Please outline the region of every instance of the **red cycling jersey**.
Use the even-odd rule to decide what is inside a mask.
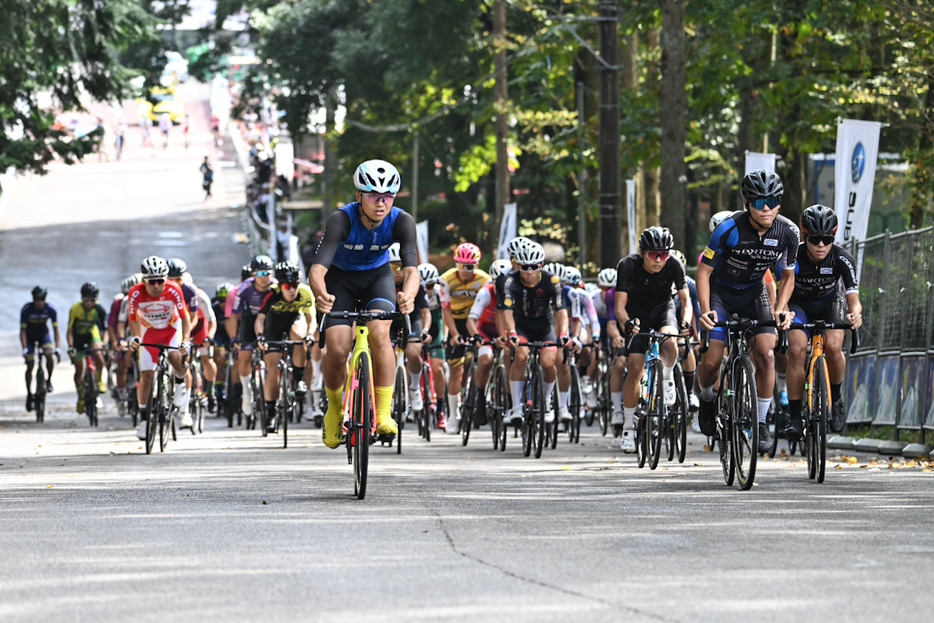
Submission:
[[[130,289],[128,296],[129,300],[128,315],[130,321],[141,321],[145,328],[164,329],[172,326],[179,320],[189,316],[188,309],[181,288],[176,284],[166,280],[164,289],[160,295],[153,297],[148,294],[145,283],[137,284]]]

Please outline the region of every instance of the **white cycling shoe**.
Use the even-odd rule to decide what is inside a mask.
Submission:
[[[622,426],[624,423],[624,412],[620,410],[615,410],[613,413],[610,424],[613,426]]]
[[[635,435],[633,430],[623,430],[620,442],[620,447],[623,452],[628,454],[635,453],[636,449],[635,444]]]
[[[676,393],[675,384],[673,380],[671,381],[664,381],[664,394],[665,402],[666,406],[673,406],[677,400]]]
[[[413,392],[410,388],[409,395],[409,401],[411,410],[416,411],[421,411],[424,407],[423,401],[421,395],[420,389],[416,387]]]
[[[137,427],[136,435],[139,440],[146,440],[146,432],[147,423],[144,417],[140,423],[138,429]]]
[[[564,407],[561,407],[558,412],[558,416],[561,422],[565,422],[570,421],[573,419],[568,409]]]
[[[179,424],[179,428],[191,428],[193,425],[193,419],[188,410],[185,410],[180,417]]]

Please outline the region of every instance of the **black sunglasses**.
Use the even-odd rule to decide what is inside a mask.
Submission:
[[[534,264],[521,264],[520,267],[522,271],[531,272],[540,269],[542,265],[539,263]]]
[[[836,237],[830,235],[824,236],[812,236],[808,236],[808,241],[817,246],[822,244],[826,246],[832,245]]]

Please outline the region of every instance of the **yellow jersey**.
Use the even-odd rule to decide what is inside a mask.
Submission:
[[[442,307],[450,309],[454,319],[466,320],[476,297],[479,292],[491,279],[489,274],[481,270],[476,270],[471,281],[465,283],[459,279],[456,268],[452,268],[442,274],[440,283],[442,290],[441,296],[442,302]],[[443,301],[446,297],[448,301],[446,305]]]

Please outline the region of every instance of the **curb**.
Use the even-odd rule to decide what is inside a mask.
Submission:
[[[853,448],[855,450],[867,452],[877,452],[880,445],[884,442],[881,440],[868,438],[865,438],[858,440],[854,443]]]
[[[827,441],[827,447],[832,449],[851,450],[855,450],[855,440],[850,437],[839,435],[834,435]]]
[[[877,451],[879,454],[888,455],[894,455],[898,456],[902,454],[903,449],[908,445],[907,442],[893,441],[883,441],[878,445]]]
[[[914,443],[916,444],[909,444],[902,449],[902,456],[908,458],[928,458],[934,450],[934,446],[927,444]]]

